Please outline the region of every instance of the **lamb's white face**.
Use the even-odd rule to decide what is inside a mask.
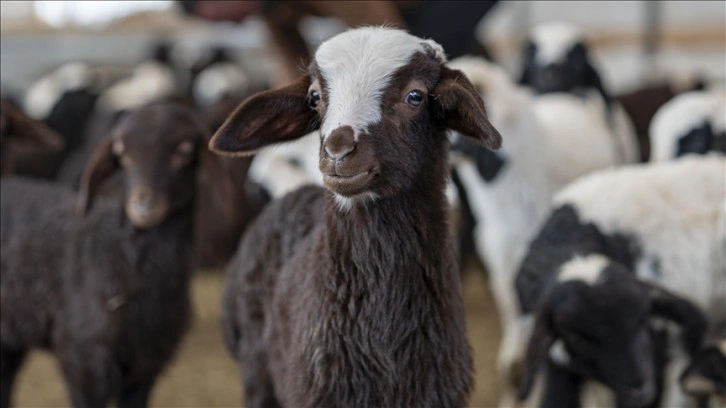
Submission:
[[[399,30],[380,27],[365,27],[343,33],[321,44],[315,55],[315,62],[324,83],[319,80],[312,84],[311,89],[324,86],[327,96],[325,111],[320,128],[322,139],[326,138],[337,128],[349,126],[353,129],[356,142],[368,126],[381,120],[381,98],[393,75],[398,69],[409,63],[412,56],[417,52],[434,52],[438,61],[445,62],[443,47],[431,40],[424,40]]]

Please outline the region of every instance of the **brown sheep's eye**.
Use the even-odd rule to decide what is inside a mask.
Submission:
[[[424,99],[423,92],[418,90],[412,90],[406,95],[405,100],[406,103],[411,106],[416,107],[420,106]]]
[[[178,153],[185,156],[189,155],[193,152],[194,148],[194,144],[190,141],[186,141],[181,143],[177,146],[177,153]]]
[[[311,90],[309,96],[308,102],[309,106],[313,109],[316,109],[320,102],[320,96],[319,92],[315,90]]]

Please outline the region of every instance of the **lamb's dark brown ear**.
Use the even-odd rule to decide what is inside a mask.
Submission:
[[[18,108],[9,102],[3,101],[0,105],[1,112],[0,117],[2,124],[3,138],[7,137],[9,141],[16,150],[34,150],[57,151],[61,150],[64,146],[64,142],[61,136],[53,130],[41,122],[32,119],[28,117]]]
[[[440,79],[432,94],[434,114],[444,127],[454,130],[478,141],[484,146],[492,150],[498,149],[501,145],[501,136],[488,119],[483,101],[476,89],[461,71],[442,66]]]
[[[522,370],[522,380],[518,394],[518,398],[522,401],[526,399],[531,391],[538,371],[543,362],[545,362],[549,354],[549,350],[557,338],[551,324],[549,314],[546,310],[542,310],[537,315],[534,328],[529,341],[526,352]]]
[[[309,107],[307,100],[311,79],[309,75],[305,75],[292,84],[282,88],[262,92],[252,96],[243,102],[227,119],[217,131],[210,141],[209,146],[212,151],[219,154],[238,156],[250,156],[263,147],[299,138],[318,128],[317,112]]]
[[[117,159],[112,150],[113,140],[110,138],[100,144],[93,153],[83,172],[79,188],[79,193],[76,208],[76,213],[80,216],[84,216],[91,207],[96,194],[103,182],[119,168],[119,164]]]
[[[708,322],[706,316],[695,304],[684,298],[671,293],[654,285],[643,282],[642,283],[647,289],[651,299],[651,314],[668,319],[678,324],[682,327],[681,334],[685,349],[693,356],[701,347],[708,327]]]

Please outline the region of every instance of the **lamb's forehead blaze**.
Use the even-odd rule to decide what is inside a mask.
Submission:
[[[580,29],[573,24],[561,22],[549,23],[539,25],[533,29],[530,38],[535,45],[537,49],[535,58],[538,64],[545,65],[557,62],[562,62],[570,50],[575,44],[584,42],[584,36]]]
[[[381,121],[380,101],[395,72],[400,68],[408,64],[417,52],[431,54],[442,63],[446,60],[442,46],[431,40],[425,40],[396,29],[377,27],[367,27],[350,30],[336,36],[320,45],[315,55],[315,63],[326,85],[327,95],[327,106],[325,116],[321,125],[321,133],[325,138],[335,129],[342,126],[350,126],[354,129],[356,141],[367,126]]]

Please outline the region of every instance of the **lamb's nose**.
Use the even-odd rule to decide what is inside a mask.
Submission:
[[[137,187],[132,194],[132,204],[135,210],[142,212],[150,211],[155,204],[154,196],[152,191],[148,188],[144,187]]]
[[[325,151],[330,158],[336,160],[341,160],[355,149],[355,141],[353,129],[349,126],[344,126],[334,130],[326,139],[324,145]]]

